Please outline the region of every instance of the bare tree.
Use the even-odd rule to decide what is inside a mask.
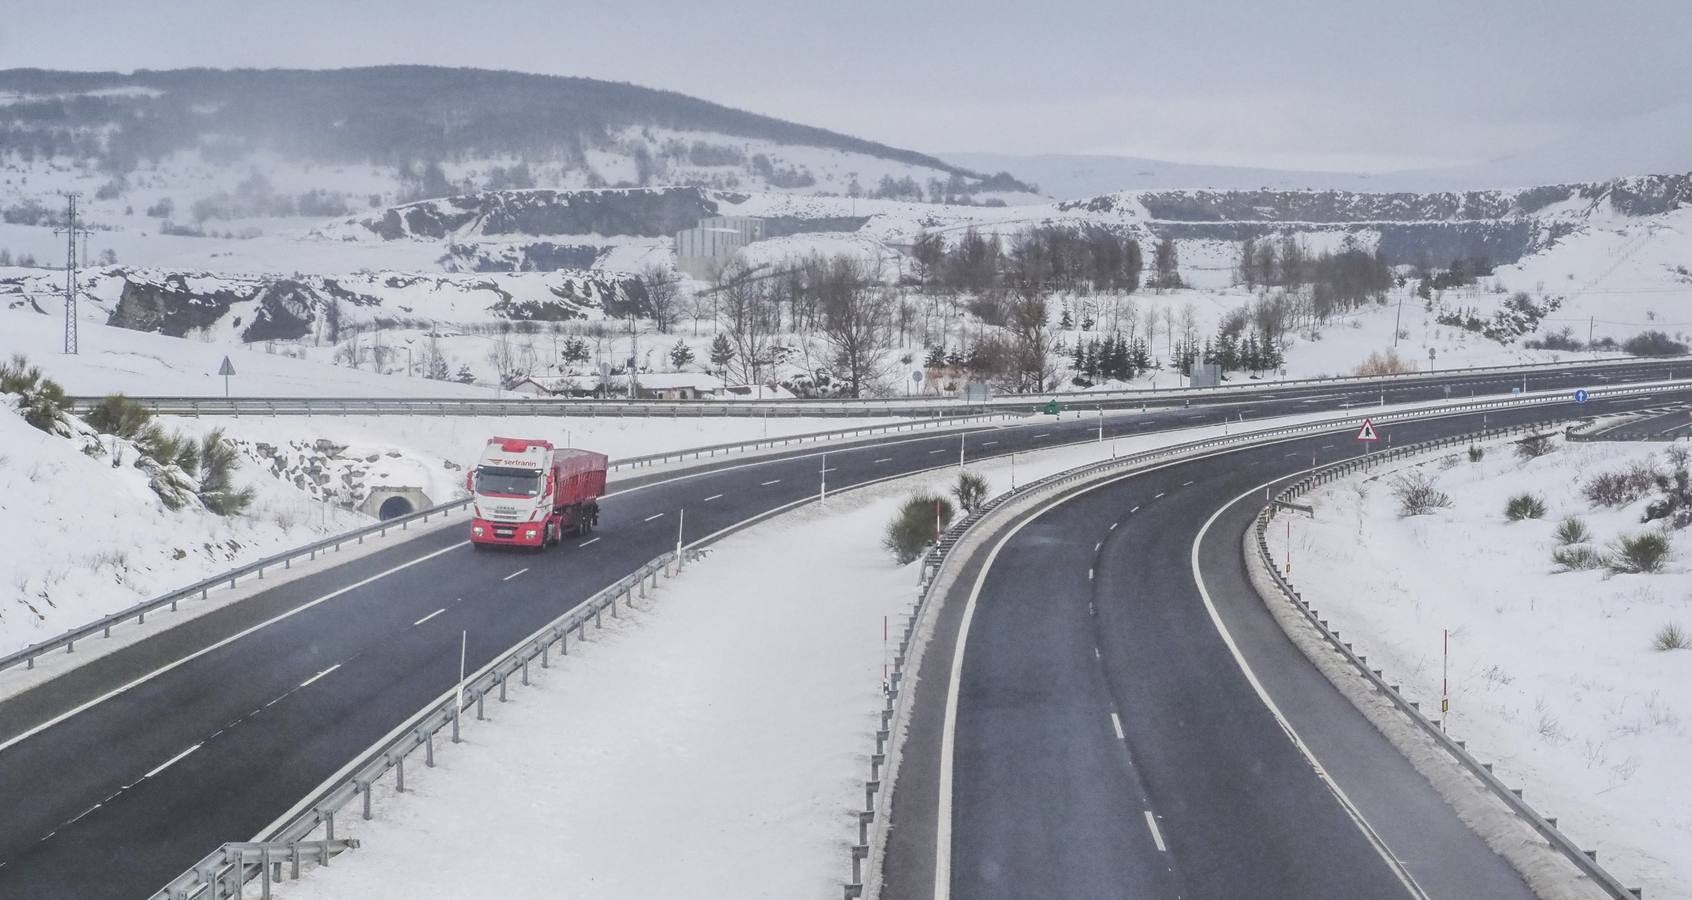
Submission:
[[[1195,304],[1189,300],[1182,306],[1180,321],[1181,334],[1183,342],[1190,345],[1196,345],[1198,337],[1198,329]]]
[[[1045,390],[1048,377],[1054,370],[1047,357],[1051,348],[1047,330],[1049,314],[1048,296],[1040,282],[1026,278],[1015,278],[1006,302],[1007,326],[1013,340],[1015,380],[1017,392],[1041,392]]]
[[[640,278],[647,294],[647,306],[657,331],[668,334],[681,314],[679,299],[679,275],[668,267],[656,264],[649,264],[641,269]]]
[[[854,259],[840,256],[829,265],[825,279],[818,287],[823,335],[832,352],[835,366],[846,380],[850,394],[855,397],[861,396],[865,386],[885,372],[888,352],[891,348],[891,322],[894,306],[891,291]]]
[[[495,370],[501,385],[507,387],[511,385],[517,365],[517,356],[508,332],[501,330],[486,355],[486,360]]]
[[[721,316],[725,324],[741,370],[743,383],[750,384],[760,383],[773,343],[773,320],[766,281],[752,277],[752,272],[743,265],[736,263],[724,270],[721,286],[716,290]]]

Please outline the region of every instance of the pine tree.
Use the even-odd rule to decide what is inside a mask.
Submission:
[[[673,367],[677,370],[681,370],[685,366],[695,360],[695,354],[683,340],[678,339],[671,348],[668,355]]]
[[[947,365],[956,368],[962,368],[968,361],[965,356],[961,346],[947,354],[945,361]]]
[[[1078,376],[1085,373],[1086,360],[1085,345],[1083,341],[1077,339],[1074,350],[1072,361],[1072,367]]]
[[[940,368],[946,364],[946,358],[944,348],[938,345],[928,349],[924,363],[925,368],[932,369]]]
[[[475,376],[466,363],[461,367],[455,378],[458,383],[465,384],[473,384],[475,381]]]
[[[1074,326],[1074,320],[1067,301],[1063,306],[1060,318],[1060,328],[1064,330],[1072,330]]]
[[[726,369],[727,365],[732,361],[735,355],[735,351],[726,334],[719,333],[713,341],[710,350],[710,360],[720,370]]]

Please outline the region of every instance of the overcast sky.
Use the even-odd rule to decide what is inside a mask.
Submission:
[[[1294,3],[1090,0],[971,4],[817,0],[543,2],[539,0],[289,0],[84,0],[58,11],[11,12],[0,27],[0,66],[118,70],[187,67],[337,67],[402,62],[498,68],[602,78],[659,87],[925,152],[1091,153],[1147,156],[1186,162],[1361,171],[1454,164],[1496,157],[1687,98],[1692,90],[1692,3],[1687,0],[1302,0]]]

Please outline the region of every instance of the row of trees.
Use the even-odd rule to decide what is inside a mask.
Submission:
[[[1312,254],[1292,237],[1276,240],[1258,240],[1249,238],[1241,242],[1236,273],[1237,280],[1249,287],[1272,287],[1297,292],[1308,286],[1311,316],[1323,323],[1333,316],[1360,307],[1366,302],[1380,302],[1396,280],[1390,264],[1378,249],[1373,253],[1361,250],[1349,236],[1340,251]]]
[[[1032,282],[1051,290],[1080,293],[1106,291],[1129,293],[1140,289],[1144,262],[1138,241],[1103,228],[1046,225],[1029,227],[1013,234],[1006,245],[998,235],[985,235],[971,227],[953,244],[942,233],[922,232],[914,238],[911,255],[917,266],[917,277],[925,288],[941,291],[960,291],[981,295],[1012,289],[1015,283]],[[1166,240],[1157,245],[1154,284],[1172,287],[1179,284],[1177,253],[1173,241]]]

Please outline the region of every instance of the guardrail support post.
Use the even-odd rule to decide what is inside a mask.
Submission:
[[[394,761],[396,773],[396,792],[402,794],[405,792],[404,756],[401,756]]]
[[[460,722],[461,710],[456,702],[453,704],[452,725],[452,742],[457,743],[461,742],[460,733]]]
[[[433,731],[431,731],[424,736],[425,758],[425,765],[430,768],[434,767]]]
[[[499,700],[502,704],[507,701],[507,691],[508,675],[499,678],[500,693],[499,694]]]
[[[270,900],[271,894],[271,868],[270,849],[267,845],[262,847],[260,855],[261,859],[261,900]]]
[[[297,881],[300,877],[300,854],[298,842],[289,843],[290,853],[290,878]]]
[[[362,809],[362,818],[369,821],[372,817],[370,781],[354,781],[355,785],[363,800]],[[324,854],[327,859],[329,849],[325,848]]]
[[[529,677],[529,658],[524,658],[522,665],[522,682],[524,686],[528,686],[530,684]]]
[[[477,721],[485,721],[485,711],[484,707],[485,691],[477,694]]]

